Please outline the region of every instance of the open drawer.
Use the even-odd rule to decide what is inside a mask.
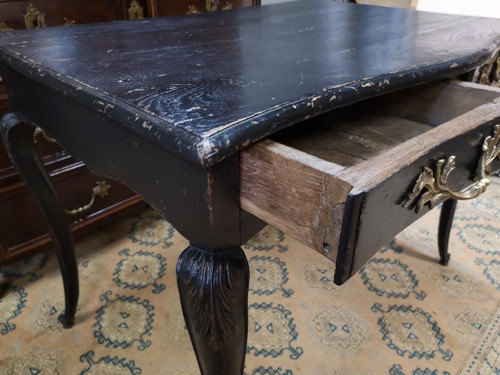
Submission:
[[[297,124],[258,143],[241,152],[241,183],[240,206],[245,210],[281,229],[305,244],[317,250],[336,263],[335,282],[340,285],[368,261],[370,257],[402,230],[420,217],[436,204],[448,198],[466,198],[475,196],[487,187],[488,181],[474,182],[477,174],[488,174],[500,167],[498,159],[500,131],[495,125],[500,123],[500,89],[454,81],[423,85],[385,95],[313,118]],[[489,135],[489,148],[483,152],[482,146]]]

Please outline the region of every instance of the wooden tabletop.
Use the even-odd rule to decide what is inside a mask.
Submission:
[[[175,153],[203,166],[211,165],[261,138],[308,117],[373,96],[423,82],[463,73],[489,60],[500,46],[500,20],[480,19],[336,2],[331,0],[302,0],[281,4],[196,15],[8,32],[0,33],[0,66],[5,65],[84,104],[130,128]]]

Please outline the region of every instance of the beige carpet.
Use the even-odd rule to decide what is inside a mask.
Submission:
[[[452,256],[449,267],[438,266],[435,240],[438,211],[434,211],[401,234],[387,247],[383,249],[354,277],[340,288],[331,283],[333,267],[329,261],[276,229],[269,226],[244,246],[251,270],[251,289],[249,299],[249,335],[245,374],[250,375],[366,375],[370,374],[411,375],[500,375],[500,182],[496,178],[488,192],[475,201],[459,203],[450,244]],[[190,375],[199,373],[181,315],[175,280],[176,257],[187,245],[186,241],[153,211],[147,210],[140,215],[120,222],[77,243],[81,284],[81,294],[76,326],[70,330],[62,330],[56,319],[63,302],[60,278],[54,256],[46,253],[0,271],[12,283],[0,303],[0,374],[18,375],[81,374],[119,375],[141,374]]]

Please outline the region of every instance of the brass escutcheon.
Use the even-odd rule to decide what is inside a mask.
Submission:
[[[218,0],[206,0],[206,10],[209,11],[216,11],[218,8]]]

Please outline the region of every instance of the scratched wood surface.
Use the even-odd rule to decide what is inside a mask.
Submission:
[[[209,14],[129,22],[120,22],[2,33],[0,37],[0,66],[4,64],[99,111],[105,116],[116,120],[145,137],[201,165],[208,166],[268,135],[308,117],[392,90],[465,72],[489,59],[499,46],[500,20],[477,19],[337,2],[330,0],[309,0]]]

